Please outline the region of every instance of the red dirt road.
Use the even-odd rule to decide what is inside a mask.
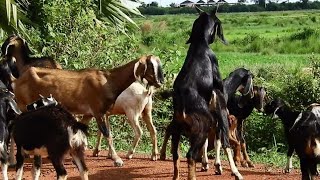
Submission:
[[[96,180],[104,180],[108,179],[113,180],[126,180],[137,179],[141,180],[172,179],[173,171],[173,164],[171,158],[165,161],[159,161],[154,162],[149,159],[151,155],[136,155],[132,160],[127,160],[124,153],[120,153],[120,155],[123,159],[124,163],[124,167],[114,167],[112,159],[107,159],[107,151],[102,151],[100,157],[91,157],[92,151],[87,151],[86,162],[89,168],[89,179]],[[265,165],[256,165],[256,168],[239,168],[240,173],[242,174],[245,180],[300,180],[300,170],[296,169],[295,168],[291,174],[283,174],[281,169],[272,168]],[[210,164],[211,166],[208,172],[200,172],[200,163],[197,164],[197,179],[203,180],[212,179],[229,180],[234,179],[226,162],[223,162],[223,169],[224,167],[223,175],[214,175],[214,170],[211,168],[214,160],[210,160]],[[43,160],[43,165],[41,171],[41,175],[40,179],[45,180],[51,180],[56,179],[56,175],[51,163],[47,160]],[[67,158],[65,164],[67,171],[69,180],[76,180],[80,179],[78,170],[72,163],[70,158]],[[187,175],[187,167],[186,158],[181,160],[180,175],[181,179],[186,179]],[[24,167],[24,180],[32,179],[30,170],[32,166],[29,159]],[[9,169],[9,178],[14,180],[15,174],[14,169]]]

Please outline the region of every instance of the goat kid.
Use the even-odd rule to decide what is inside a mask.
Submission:
[[[13,83],[13,87],[19,107],[24,111],[27,104],[29,104],[37,99],[39,94],[46,96],[53,95],[57,101],[63,105],[67,110],[74,114],[80,114],[89,117],[95,117],[99,129],[107,139],[108,143],[111,148],[111,157],[114,161],[116,166],[122,166],[123,162],[116,152],[112,144],[112,137],[108,131],[110,125],[109,122],[104,119],[104,114],[107,114],[111,109],[120,93],[130,86],[133,82],[137,80],[141,82],[145,80],[147,81],[149,86],[159,87],[163,81],[163,74],[159,58],[151,55],[149,55],[130,62],[120,67],[115,68],[108,71],[103,71],[92,69],[88,69],[76,71],[40,68],[31,67],[16,80]]]
[[[0,81],[1,86],[0,91],[0,159],[3,177],[4,180],[8,180],[7,170],[8,168],[8,155],[7,153],[9,140],[10,138],[10,125],[9,123],[11,119],[15,117],[15,115],[21,113],[17,106],[16,102],[14,100],[14,95],[7,89],[2,87],[3,83]]]
[[[123,114],[127,116],[129,125],[133,128],[135,135],[132,145],[126,156],[129,159],[131,159],[139,142],[143,132],[139,122],[139,115],[142,119],[146,124],[147,128],[150,133],[151,138],[153,146],[152,154],[151,159],[155,161],[158,155],[157,138],[157,132],[152,120],[152,102],[153,88],[146,89],[145,87],[138,82],[134,82],[125,90],[119,95],[112,109],[108,115],[121,115]],[[101,146],[100,146],[102,138],[101,133],[102,132],[98,132],[97,142],[92,156],[98,156]],[[87,123],[89,122],[84,122],[85,120],[82,120],[82,122]]]
[[[57,173],[57,179],[66,179],[67,173],[63,165],[63,161],[66,154],[70,153],[74,161],[80,172],[81,179],[86,180],[88,179],[88,170],[84,160],[84,151],[87,145],[87,141],[88,127],[85,125],[76,121],[74,117],[60,105],[55,106],[49,106],[23,113],[13,120],[13,129],[12,134],[17,146],[17,150],[16,157],[17,161],[16,168],[17,173],[15,178],[18,180],[22,179],[23,175],[24,154],[30,155],[34,155],[34,160],[32,174],[34,179],[39,179],[40,174],[41,162],[41,157],[49,157]]]
[[[246,143],[245,143],[243,127],[244,121],[252,112],[255,107],[258,111],[262,112],[264,107],[265,101],[266,92],[264,88],[263,87],[253,86],[253,97],[249,94],[240,96],[233,93],[233,94],[229,96],[229,98],[227,106],[230,114],[234,115],[238,121],[237,122],[237,135],[240,139],[240,146],[234,146],[234,152],[236,152],[234,158],[236,164],[240,164],[240,162],[243,167],[255,167],[250,159],[246,149]],[[214,137],[215,136],[209,135],[209,138],[208,151],[212,150],[215,147],[213,143]],[[242,152],[243,158],[242,160],[240,153],[241,152]],[[213,134],[212,131],[211,134]]]
[[[320,162],[320,120],[312,111],[305,111],[303,112],[293,111],[288,107],[284,101],[278,98],[268,103],[265,107],[265,114],[274,116],[273,118],[279,117],[283,124],[285,130],[285,134],[288,142],[289,148],[287,154],[287,165],[285,171],[289,173],[292,168],[292,154],[295,150],[300,160],[300,167],[302,174],[302,179],[305,180],[313,179],[314,177],[318,175],[317,166]]]

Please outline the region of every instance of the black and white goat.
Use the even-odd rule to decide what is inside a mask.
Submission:
[[[58,103],[52,96],[52,95],[51,93],[49,97],[45,97],[40,94],[39,93],[40,99],[37,100],[30,104],[26,106],[27,111],[35,110],[43,107],[50,106],[54,106],[58,105]]]
[[[9,128],[9,123],[11,119],[15,117],[15,115],[20,113],[20,112],[14,100],[14,94],[7,90],[5,86],[0,80],[0,158],[3,177],[4,180],[8,180],[7,172],[8,166],[8,160],[7,148],[10,137]]]
[[[289,147],[287,154],[288,162],[287,160],[286,172],[290,172],[292,165],[292,154],[295,150],[300,160],[300,167],[302,174],[302,179],[305,180],[313,179],[317,174],[318,176],[317,166],[320,162],[320,119],[312,111],[297,112],[299,111],[293,111],[286,105],[284,101],[280,99],[276,99],[268,103],[265,107],[265,113],[271,115],[275,118],[275,117],[279,117],[282,121],[284,128]]]
[[[38,179],[40,174],[41,160],[41,156],[49,156],[57,174],[57,179],[66,179],[67,173],[63,165],[64,156],[69,152],[80,172],[81,179],[86,180],[88,179],[88,174],[87,167],[84,160],[84,151],[87,145],[87,133],[88,127],[81,123],[77,122],[75,118],[60,105],[55,106],[47,106],[31,111],[23,113],[13,120],[13,129],[12,134],[17,146],[17,150],[16,157],[17,161],[16,170],[17,170],[16,179],[18,180],[22,179],[23,173],[24,154],[34,155],[33,173],[33,179]]]

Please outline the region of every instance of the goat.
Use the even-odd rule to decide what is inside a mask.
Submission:
[[[252,80],[254,77],[252,73],[248,70],[243,68],[238,68],[232,72],[223,80],[223,84],[225,91],[224,95],[221,97],[219,97],[221,101],[225,101],[234,95],[236,91],[240,91],[243,96],[253,97],[253,91]],[[216,170],[217,174],[221,174],[222,172],[220,156],[220,146],[213,146],[212,143],[216,137],[216,126],[213,126],[210,130],[209,137],[208,135],[209,140],[209,144],[205,144],[203,148],[203,166],[202,170],[206,171],[209,168],[208,165],[207,151],[206,146],[209,145],[211,151],[213,147],[216,147],[216,153],[217,155],[215,163]],[[160,159],[163,160],[166,158],[166,150],[167,142],[171,134],[172,128],[172,121],[167,127],[162,147],[160,153]],[[211,102],[209,106],[213,106],[210,110],[212,114],[216,110],[215,108],[220,106],[213,104],[211,105],[212,102],[217,103],[215,99],[217,94],[213,91],[213,95],[210,102]],[[164,96],[168,97],[172,96],[172,91],[168,92],[162,92],[160,96]]]
[[[218,67],[217,59],[209,46],[213,42],[216,34],[224,43],[225,41],[222,30],[221,21],[217,18],[215,11],[209,14],[201,11],[197,8],[200,15],[193,23],[192,31],[189,39],[186,43],[190,43],[186,59],[177,77],[174,82],[173,89],[173,105],[174,111],[172,123],[172,128],[175,131],[171,131],[172,139],[172,149],[174,168],[174,174],[173,179],[179,179],[179,161],[178,149],[180,138],[182,134],[189,138],[190,148],[187,153],[188,169],[188,179],[196,179],[195,172],[196,164],[195,160],[200,150],[204,144],[207,138],[209,130],[213,125],[213,118],[208,107],[213,90],[218,91],[223,94],[224,91],[223,84]],[[227,107],[221,107],[217,117],[219,129],[219,135],[221,133],[224,147],[228,155],[232,171],[238,179],[242,179],[242,177],[235,166],[232,158],[228,136],[228,130]]]
[[[12,86],[11,88],[11,84],[15,78],[13,75],[13,73],[8,62],[4,60],[2,62],[1,60],[0,67],[0,79],[3,84],[4,84],[3,88],[10,90],[8,91],[13,91]]]
[[[273,118],[279,117],[281,120],[284,127],[286,137],[288,142],[289,148],[287,154],[287,165],[285,171],[290,172],[292,165],[292,154],[295,150],[300,160],[300,167],[302,174],[302,179],[305,180],[313,179],[317,174],[318,176],[317,166],[320,162],[320,129],[319,131],[320,123],[320,119],[311,111],[306,111],[300,112],[291,110],[286,104],[283,100],[278,98],[268,103],[265,107],[265,114],[274,116]]]
[[[143,120],[146,124],[151,136],[153,147],[151,159],[153,160],[157,160],[158,149],[157,146],[157,132],[155,127],[153,124],[151,110],[152,112],[152,98],[153,92],[152,87],[148,90],[142,85],[138,82],[134,82],[125,90],[118,96],[112,109],[108,115],[119,115],[124,114],[127,116],[129,124],[134,130],[135,136],[132,146],[128,152],[126,156],[130,159],[132,158],[136,147],[142,135],[142,130],[139,123],[139,116],[141,116]],[[93,152],[93,156],[98,156],[100,150],[101,138],[101,132],[98,132],[97,144]]]
[[[78,71],[65,70],[30,67],[22,76],[13,82],[13,87],[19,107],[24,111],[26,105],[36,100],[39,94],[46,96],[53,95],[57,101],[63,105],[67,110],[74,114],[81,114],[85,116],[95,117],[99,129],[107,139],[112,152],[111,151],[111,156],[114,161],[116,166],[122,166],[123,162],[120,157],[116,154],[114,147],[112,145],[112,138],[109,134],[107,126],[109,126],[109,122],[104,120],[104,114],[108,113],[119,95],[123,91],[135,81],[146,81],[151,86],[159,87],[163,81],[163,74],[159,58],[151,55],[147,56],[143,56],[122,66],[106,71],[91,69],[86,69]]]
[[[40,99],[37,100],[30,104],[26,106],[27,111],[35,110],[43,107],[49,106],[53,106],[58,105],[58,103],[52,96],[52,94],[50,94],[50,97],[45,97],[40,94],[39,93]]]
[[[3,178],[4,180],[8,180],[7,170],[8,168],[8,156],[7,152],[10,134],[10,125],[9,123],[11,119],[15,117],[15,115],[20,113],[20,111],[17,106],[17,105],[14,100],[14,95],[7,88],[3,88],[4,84],[0,81],[1,86],[0,89],[0,159],[2,171]]]
[[[81,179],[86,180],[88,179],[88,170],[84,160],[84,151],[87,145],[88,126],[76,121],[74,117],[60,105],[48,106],[31,111],[25,112],[21,114],[13,120],[13,126],[12,135],[15,141],[17,148],[16,158],[17,162],[16,167],[16,179],[18,180],[22,179],[23,175],[24,154],[30,155],[34,155],[33,172],[33,179],[39,179],[41,164],[41,158],[48,156],[50,159],[57,173],[57,179],[66,179],[67,173],[63,165],[63,161],[66,154],[70,153],[74,161],[80,172]]]
[[[266,93],[265,88],[256,86],[253,86],[253,97],[250,95],[244,95],[240,96],[233,93],[229,98],[227,105],[230,114],[234,115],[237,120],[237,136],[240,140],[240,144],[238,144],[234,143],[234,159],[236,164],[240,163],[241,162],[241,165],[245,167],[249,166],[250,167],[255,167],[250,159],[246,149],[246,145],[244,137],[243,127],[244,121],[252,112],[255,107],[260,113],[261,111],[262,113],[265,102]],[[208,151],[212,150],[215,147],[213,143],[212,143],[214,139],[213,133],[212,131],[208,137],[209,139],[208,147]],[[245,159],[241,161],[240,151],[242,152],[244,158]],[[208,169],[206,168],[202,167],[204,168],[202,169]],[[227,85],[224,87],[228,87]],[[207,163],[202,163],[205,164]]]
[[[11,61],[11,63],[16,63],[16,66],[17,72],[13,71],[13,75],[17,78],[25,71],[31,66],[36,67],[42,67],[51,68],[62,69],[61,65],[49,57],[40,57],[38,58],[34,57],[30,57],[31,53],[31,51],[26,41],[22,38],[18,36],[13,34],[6,39],[1,48],[2,54],[7,57],[7,61]]]

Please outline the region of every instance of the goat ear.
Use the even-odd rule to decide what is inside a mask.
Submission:
[[[10,108],[17,114],[21,114],[22,113],[18,107],[16,103],[12,98],[8,98],[8,104],[9,108]]]
[[[26,49],[27,54],[32,54],[32,53],[31,49],[30,49],[28,44],[25,39],[22,39]]]
[[[136,80],[138,80],[142,81],[142,79],[141,75],[144,74],[147,68],[147,58],[149,57],[145,56],[142,56],[134,66],[134,75]],[[142,66],[144,67],[143,71],[141,67]]]
[[[8,55],[9,51],[9,49],[12,44],[9,43],[6,47],[5,54],[4,53],[5,56]]]
[[[221,23],[221,22],[217,17],[216,20],[214,30],[214,37],[217,36],[223,43],[223,44],[227,45],[228,43],[225,38],[223,33],[223,29]]]
[[[44,98],[44,96],[40,94],[38,95],[42,98]]]

